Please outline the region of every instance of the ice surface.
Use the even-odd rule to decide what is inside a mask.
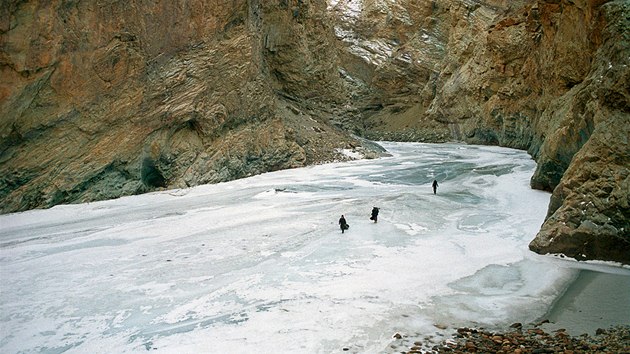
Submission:
[[[348,352],[381,352],[394,349],[393,333],[400,332],[409,337],[440,334],[438,327],[475,323],[491,326],[511,321],[527,322],[542,316],[577,273],[570,262],[533,254],[526,249],[544,219],[550,194],[529,189],[529,179],[536,165],[525,152],[492,147],[398,143],[382,143],[393,156],[374,160],[363,160],[275,172],[236,181],[181,190],[173,190],[94,203],[63,206],[0,216],[0,319],[0,352],[95,353],[106,352],[215,353],[330,353],[346,348]],[[343,213],[352,227],[342,235],[336,220]],[[381,207],[378,224],[368,220],[373,206]],[[438,194],[432,194],[431,181],[439,180]]]

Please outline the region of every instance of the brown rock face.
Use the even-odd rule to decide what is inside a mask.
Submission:
[[[628,137],[630,136],[630,120],[627,114],[610,121],[598,124],[590,139],[575,156],[560,183],[555,189],[551,199],[548,217],[536,238],[529,246],[533,250],[546,253],[563,253],[578,259],[610,259],[630,264],[630,245],[628,240],[630,213],[628,194],[630,187],[630,174],[628,169],[630,165]]]
[[[360,144],[349,133],[380,139],[437,142],[454,140],[527,149],[538,162],[531,186],[553,192],[547,219],[530,248],[541,253],[563,253],[581,259],[604,259],[630,263],[629,148],[630,3],[622,0],[496,0],[480,1],[458,0],[363,0],[99,1],[4,1],[0,6],[0,194],[3,212],[50,206],[60,203],[105,199],[163,188],[183,187],[238,178],[258,173],[335,159],[337,147],[358,148]]]
[[[327,116],[307,101],[319,95],[335,96],[338,90],[335,53],[330,45],[333,33],[324,20],[325,6],[322,2],[265,2],[240,0],[228,1],[136,1],[8,1],[1,4],[0,99],[0,196],[3,212],[50,206],[60,203],[103,199],[144,192],[163,187],[183,187],[238,178],[262,172],[293,167],[337,158],[334,147],[355,147],[360,145],[347,134],[326,124]]]
[[[562,104],[553,112],[557,128],[550,132],[543,145],[538,169],[532,180],[534,186],[549,186],[554,187],[547,218],[535,240],[529,245],[532,250],[542,253],[563,253],[578,259],[602,259],[630,263],[630,140],[630,55],[630,20],[630,5],[626,2],[610,2],[601,7],[602,24],[601,33],[601,44],[593,56],[593,63],[590,71],[584,79],[563,97]],[[566,171],[561,169],[568,165]]]

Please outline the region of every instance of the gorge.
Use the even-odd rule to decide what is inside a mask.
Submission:
[[[579,260],[594,259],[630,263],[630,143],[630,5],[627,1],[583,0],[341,0],[117,1],[54,0],[47,2],[9,0],[0,5],[0,195],[3,214],[60,204],[108,199],[168,188],[181,188],[236,179],[265,172],[345,159],[340,150],[351,149],[369,158],[379,156],[367,140],[438,142],[458,141],[526,149],[538,164],[530,186],[553,193],[545,221],[529,248],[540,253],[561,253]]]

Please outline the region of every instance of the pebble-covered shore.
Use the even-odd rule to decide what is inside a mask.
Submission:
[[[619,354],[623,353],[630,354],[630,325],[612,327],[608,329],[598,329],[594,336],[587,335],[571,336],[561,329],[548,333],[536,326],[529,328],[524,328],[520,323],[516,323],[511,326],[510,330],[500,333],[480,329],[468,328],[459,328],[453,338],[444,341],[437,345],[415,342],[413,347],[401,353],[415,354],[426,353],[495,353],[514,354],[561,353],[568,354],[591,353],[612,353]]]

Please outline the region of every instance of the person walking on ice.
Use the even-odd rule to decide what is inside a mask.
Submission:
[[[377,223],[378,214],[379,212],[379,208],[375,207],[373,207],[371,214],[370,220],[373,220],[375,224],[376,223]]]
[[[433,192],[435,195],[437,190],[438,184],[437,180],[434,179],[433,183],[432,184]]]
[[[340,230],[341,228],[342,233],[349,228],[349,225],[348,225],[344,216],[345,215],[341,215],[341,218],[339,220]]]

